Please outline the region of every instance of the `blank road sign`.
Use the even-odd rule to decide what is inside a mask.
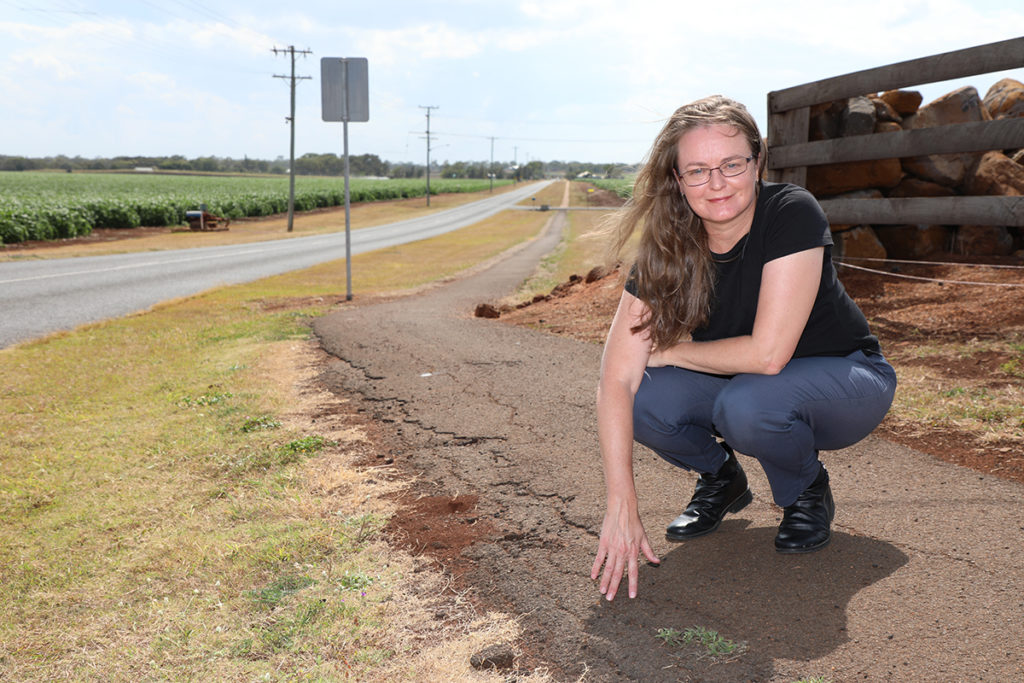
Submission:
[[[369,120],[368,103],[368,62],[366,58],[348,58],[326,57],[321,59],[322,119],[329,122],[365,122]]]

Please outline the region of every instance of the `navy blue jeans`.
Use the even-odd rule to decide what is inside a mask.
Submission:
[[[892,402],[897,382],[895,372],[883,356],[856,352],[845,357],[809,357],[792,359],[778,375],[739,374],[732,376],[713,375],[673,367],[647,368],[634,402],[634,438],[669,462],[686,469],[704,473],[716,473],[727,457],[717,437],[739,452],[758,459],[767,477],[776,503],[783,507],[791,504],[813,482],[819,471],[818,451],[845,448],[864,438],[882,421]]]

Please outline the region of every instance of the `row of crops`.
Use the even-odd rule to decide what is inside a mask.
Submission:
[[[30,240],[67,238],[86,235],[96,228],[132,228],[142,226],[170,226],[184,224],[186,211],[199,209],[202,203],[212,214],[233,219],[273,215],[287,211],[289,191],[288,177],[240,177],[32,172],[0,172],[0,244]],[[352,203],[417,197],[426,195],[425,181],[421,179],[375,179],[353,178],[350,182],[350,199]],[[344,181],[338,178],[302,177],[296,180],[295,211],[344,205]],[[431,193],[474,192],[489,189],[490,180],[431,179]],[[512,181],[495,181],[496,186]]]
[[[619,196],[625,199],[629,199],[632,195],[634,180],[632,177],[625,179],[588,179],[596,187],[614,192]]]

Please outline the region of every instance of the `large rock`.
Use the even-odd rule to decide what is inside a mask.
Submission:
[[[488,670],[505,671],[513,668],[515,661],[515,652],[509,644],[502,643],[489,646],[471,656],[470,663],[473,668],[479,670]]]
[[[835,253],[837,257],[858,258],[870,258],[883,259],[887,258],[886,250],[871,226],[858,226],[851,228],[844,226],[833,226],[833,239],[835,243]]]
[[[906,116],[914,114],[917,112],[923,99],[922,95],[919,91],[891,90],[881,94],[879,98],[889,105],[895,112],[901,116]]]
[[[948,187],[909,176],[907,176],[894,188],[888,194],[889,197],[898,198],[921,197],[939,197],[954,196],[958,193]]]
[[[957,252],[967,256],[988,256],[992,255],[1003,256],[1011,254],[1014,248],[1014,240],[1005,226],[988,226],[966,225],[957,229],[954,241],[954,247]]]
[[[836,100],[836,101],[815,105],[811,107],[809,115],[809,123],[808,140],[813,141],[831,139],[839,137],[839,119],[846,104],[846,100]]]
[[[1005,118],[1024,117],[1024,83],[1010,78],[1005,78],[994,84],[988,91],[983,101],[988,112],[993,119]]]
[[[875,108],[875,117],[876,121],[881,122],[886,121],[900,123],[903,117],[887,102],[879,97],[871,97],[871,101]]]
[[[870,134],[874,132],[876,120],[876,110],[872,101],[868,97],[861,96],[848,99],[840,114],[839,123],[839,133],[841,137],[846,137]]]
[[[973,86],[965,86],[938,99],[919,109],[917,113],[904,119],[903,126],[908,130],[955,124],[981,121],[990,119],[977,91]],[[903,159],[903,168],[908,172],[920,178],[950,187],[957,187],[962,184],[968,171],[977,162],[978,154],[943,154]]]
[[[1024,196],[1024,167],[1000,152],[993,151],[984,154],[972,173],[970,173],[965,183],[967,194],[972,195]]]
[[[861,161],[808,167],[807,172],[806,187],[813,194],[820,197],[833,196],[853,191],[874,188],[885,189],[892,188],[899,184],[903,172],[899,158],[880,160]]]
[[[934,225],[897,225],[895,226],[875,226],[874,231],[887,252],[889,258],[906,259],[915,259],[925,257],[933,253],[949,250],[950,230],[942,226]]]
[[[866,96],[860,96],[842,100],[838,100],[812,106],[810,111],[808,139],[812,141],[875,133],[875,123],[879,118],[878,111],[880,107],[883,109],[882,120],[900,121],[900,117],[879,99],[878,102]]]

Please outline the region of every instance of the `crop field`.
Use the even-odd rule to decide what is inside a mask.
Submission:
[[[624,179],[587,179],[596,187],[614,192],[622,198],[627,199],[632,195],[633,185],[635,179],[631,177]]]
[[[186,211],[199,209],[204,203],[210,213],[229,218],[266,216],[287,211],[289,184],[287,176],[248,177],[34,172],[0,172],[0,244],[30,240],[68,238],[89,234],[94,228],[132,228],[140,226],[164,226],[184,224]],[[375,179],[351,178],[350,199],[352,203],[424,196],[426,191],[424,179]],[[299,176],[295,184],[295,211],[344,205],[344,182],[342,178]],[[476,192],[490,188],[490,180],[431,179],[431,193]],[[494,185],[504,185],[512,181],[496,181]]]

